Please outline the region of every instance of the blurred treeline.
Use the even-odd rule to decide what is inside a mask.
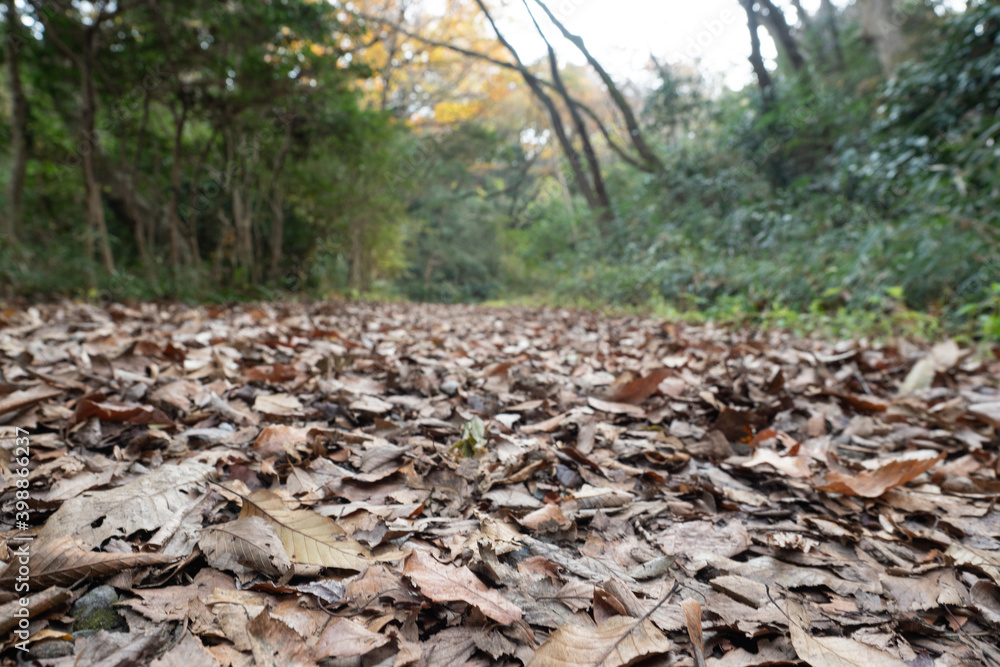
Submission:
[[[618,73],[603,79],[598,63],[578,67],[555,55],[587,52],[563,38],[559,18],[539,2],[483,4],[480,0],[372,0],[341,4],[303,0],[227,1],[213,0],[3,0],[4,64],[0,94],[1,295],[66,295],[108,299],[277,297],[289,292],[454,301],[537,299],[552,302],[695,311],[736,318],[760,315],[782,324],[803,317],[850,321],[899,317],[971,325],[990,338],[1000,334],[1000,3],[883,0],[823,1],[812,14],[796,2],[734,0],[755,82],[735,93],[707,80],[693,67],[654,58],[632,86]],[[497,39],[489,12],[531,8],[554,55],[523,64],[508,42]],[[764,62],[759,43],[769,36],[777,46],[777,61]]]

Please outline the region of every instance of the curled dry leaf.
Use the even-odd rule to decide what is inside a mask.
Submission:
[[[486,616],[500,623],[510,624],[521,619],[522,615],[520,610],[497,591],[489,589],[466,567],[456,567],[439,563],[429,554],[421,550],[416,550],[406,560],[403,572],[425,596],[436,602],[449,601],[463,601],[478,608]]]
[[[692,598],[688,598],[681,602],[680,605],[684,613],[686,628],[691,641],[694,654],[694,658],[696,667],[705,667],[703,631],[701,619],[702,610],[698,601]]]
[[[906,483],[932,468],[936,463],[944,458],[946,454],[942,453],[933,457],[910,458],[902,458],[889,461],[872,470],[863,471],[854,476],[834,472],[826,474],[826,484],[817,486],[819,490],[869,498],[877,498],[886,491]]]
[[[243,505],[240,518],[259,516],[272,525],[290,560],[294,563],[353,570],[363,570],[372,554],[362,544],[343,536],[344,531],[334,521],[311,510],[289,510],[278,496],[270,491],[261,489],[254,492],[249,496],[243,498]]]
[[[670,648],[670,642],[655,626],[651,620],[616,616],[605,621],[595,628],[586,628],[574,625],[565,625],[554,632],[544,644],[540,645],[528,667],[560,667],[571,666],[615,667],[633,664],[643,659],[667,653]]]
[[[43,587],[55,585],[72,585],[85,578],[108,576],[129,568],[174,562],[178,557],[154,553],[104,553],[90,551],[86,544],[72,537],[62,536],[31,544],[28,567],[30,571],[29,580],[33,587]],[[14,543],[9,543],[14,556],[8,565],[0,574],[0,587],[5,587],[13,583],[18,576],[20,563]]]
[[[279,577],[285,573],[293,566],[272,524],[258,516],[247,516],[210,528],[202,533],[198,543],[211,567],[232,571],[244,581],[251,579],[253,571],[271,577]]]
[[[781,456],[776,450],[765,448],[759,448],[750,460],[743,464],[744,467],[753,467],[762,464],[766,464],[791,477],[798,478],[805,478],[811,475],[807,457],[800,455]]]
[[[83,422],[93,416],[97,416],[101,421],[134,424],[160,424],[173,426],[173,422],[167,415],[157,408],[146,405],[138,405],[118,404],[107,402],[96,402],[85,398],[78,401],[74,414],[70,421],[70,426]]]
[[[588,399],[588,404],[594,409],[611,414],[626,415],[636,418],[641,418],[645,417],[646,412],[640,407],[626,403],[622,403],[606,401],[592,397]]]

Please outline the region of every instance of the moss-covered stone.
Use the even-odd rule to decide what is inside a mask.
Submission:
[[[85,631],[96,631],[100,630],[113,631],[125,631],[127,627],[123,617],[118,614],[113,606],[119,599],[114,589],[109,586],[98,586],[77,600],[72,607],[71,614],[74,619],[73,629],[74,633]]]

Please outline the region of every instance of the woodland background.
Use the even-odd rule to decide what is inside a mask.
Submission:
[[[706,81],[698,69],[651,57],[643,85],[606,73],[594,57],[585,68],[558,58],[587,44],[564,30],[557,5],[527,1],[551,55],[526,63],[492,25],[514,2],[379,0],[308,2],[5,0],[0,137],[1,224],[0,289],[7,297],[71,296],[99,300],[272,298],[294,293],[453,302],[530,301],[652,310],[660,314],[770,323],[805,329],[867,330],[930,334],[945,329],[975,338],[1000,338],[1000,120],[1000,3],[867,0],[819,3],[810,13],[799,2],[733,1],[733,14],[747,23],[746,48],[755,83],[735,92]],[[778,60],[765,63],[760,41],[776,43]]]

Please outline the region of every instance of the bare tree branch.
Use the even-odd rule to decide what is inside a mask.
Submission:
[[[569,32],[542,0],[535,0],[566,39],[570,41],[577,47],[597,73],[601,79],[622,115],[629,133],[631,142],[643,159],[657,171],[663,171],[663,163],[646,142],[630,105],[607,72],[593,56],[586,47],[582,38]]]

